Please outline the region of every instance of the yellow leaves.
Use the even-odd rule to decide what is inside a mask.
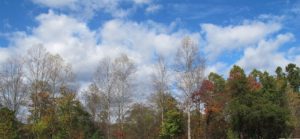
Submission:
[[[49,120],[48,119],[43,117],[43,118],[36,123],[32,125],[32,132],[35,133],[41,134],[45,132],[49,125]]]

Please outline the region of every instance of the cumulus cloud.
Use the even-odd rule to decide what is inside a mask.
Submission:
[[[205,53],[207,54],[209,60],[214,60],[221,54],[226,51],[229,52],[234,50],[238,50],[244,48],[255,45],[262,39],[269,35],[274,33],[280,30],[281,28],[281,24],[276,22],[266,22],[256,21],[248,22],[250,21],[246,22],[242,23],[244,24],[233,26],[219,26],[212,24],[203,24],[201,25],[201,29],[204,35],[206,45],[205,49]]]
[[[218,62],[212,65],[210,65],[206,68],[205,75],[208,76],[211,72],[216,73],[223,75],[226,75],[228,70],[228,64],[222,62]]]
[[[50,52],[54,54],[60,54],[68,63],[72,64],[74,72],[78,75],[78,79],[83,85],[90,80],[99,60],[100,60],[104,57],[109,56],[113,58],[117,56],[121,53],[127,54],[138,66],[137,77],[139,81],[147,83],[147,77],[149,77],[153,62],[153,57],[154,53],[158,53],[170,58],[175,55],[177,47],[180,45],[180,41],[184,36],[189,35],[195,39],[199,39],[199,34],[195,33],[191,33],[183,30],[171,31],[169,26],[162,25],[152,21],[140,23],[126,20],[116,19],[110,20],[106,22],[96,30],[91,30],[84,22],[63,14],[58,14],[50,10],[48,13],[42,14],[36,17],[39,26],[33,27],[29,33],[23,32],[16,32],[11,35],[10,46],[0,51],[2,57],[6,57],[18,55],[23,55],[26,53],[27,49],[35,45],[42,45]],[[1,60],[6,58],[0,58]]]
[[[258,46],[254,48],[249,48],[245,49],[243,57],[242,56],[240,60],[238,60],[236,64],[241,66],[241,67],[245,68],[246,71],[249,71],[255,68],[261,70],[266,70],[272,72],[274,71],[277,66],[285,66],[289,63],[294,61],[296,59],[288,59],[286,55],[288,53],[281,52],[277,50],[285,43],[290,41],[294,38],[292,34],[288,33],[285,34],[280,34],[275,37],[277,38],[266,40],[261,40],[258,44]]]

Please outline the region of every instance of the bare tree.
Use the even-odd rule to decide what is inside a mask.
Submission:
[[[89,85],[88,89],[84,92],[86,104],[87,110],[90,112],[94,122],[98,121],[97,120],[97,113],[98,115],[103,108],[102,107],[101,98],[98,87],[94,84],[93,83]]]
[[[163,124],[164,118],[164,114],[166,110],[166,102],[165,97],[166,95],[169,91],[169,82],[170,84],[169,76],[169,72],[164,58],[162,55],[158,55],[157,62],[154,68],[154,71],[152,76],[153,88],[155,92],[155,93],[152,97],[152,101],[156,104],[160,112],[161,116],[161,121]]]
[[[118,58],[116,58],[114,62],[115,68],[114,73],[116,77],[116,90],[115,95],[116,93],[117,114],[117,119],[120,125],[120,129],[123,133],[124,129],[124,124],[126,112],[127,112],[129,108],[129,104],[131,100],[132,91],[133,87],[133,74],[135,73],[136,69],[135,65],[134,64],[125,54],[121,54]],[[120,137],[123,138],[123,136]]]
[[[111,132],[110,129],[112,105],[113,94],[114,92],[116,82],[116,78],[114,74],[114,67],[113,63],[110,58],[105,58],[100,61],[96,71],[94,75],[94,79],[93,81],[95,85],[99,90],[100,95],[104,104],[105,114],[106,124],[107,128],[106,126],[107,132],[106,130],[107,138],[109,139],[110,137]]]
[[[2,105],[17,113],[19,112],[21,106],[25,104],[27,96],[27,86],[24,79],[25,78],[23,70],[23,63],[21,60],[17,59],[8,59],[6,63],[2,65],[2,67],[0,79],[0,98]]]
[[[48,52],[42,45],[37,45],[32,47],[28,51],[28,53],[25,57],[26,75],[29,86],[30,84],[29,90],[30,88],[31,95],[33,106],[33,119],[34,121],[40,117],[40,113],[36,110],[41,106],[36,106],[41,103],[33,103],[38,101],[38,93],[47,93],[52,94],[52,99],[55,98],[55,94],[57,94],[61,88],[69,88],[68,84],[73,81],[74,77],[70,65],[66,64],[62,58],[58,55],[53,55]]]
[[[48,64],[50,65],[47,65],[49,74],[49,77],[48,82],[51,87],[50,90],[52,94],[53,99],[57,93],[58,93],[60,88],[63,87],[69,87],[74,81],[74,77],[75,77],[72,71],[71,65],[68,64],[64,62],[63,58],[59,55],[58,54],[54,55],[52,55],[50,54],[48,58]]]
[[[123,125],[125,118],[126,109],[128,105],[130,99],[130,94],[132,87],[132,75],[135,71],[135,67],[133,63],[125,54],[121,54],[120,56],[113,60],[107,57],[100,61],[95,74],[93,83],[98,89],[103,102],[105,102],[104,107],[106,114],[106,121],[107,129],[106,133],[108,138],[110,138],[110,130],[111,118],[113,115],[112,111],[114,107],[116,111],[117,120],[120,124],[121,131],[123,129]]]
[[[186,111],[188,115],[187,125],[188,135],[188,139],[191,139],[191,120],[192,98],[192,93],[193,93],[200,87],[201,83],[204,78],[205,63],[203,58],[201,58],[198,50],[197,44],[188,37],[187,37],[182,40],[182,46],[178,49],[177,53],[176,62],[176,69],[178,72],[178,80],[177,85],[178,87],[184,95],[184,106]]]
[[[49,67],[50,63],[49,59],[50,55],[42,45],[38,45],[31,47],[28,51],[28,53],[25,58],[26,62],[26,65],[27,79],[29,82],[31,86],[30,88],[32,93],[35,95],[40,92],[47,90],[49,86],[47,84],[50,78],[50,69]]]

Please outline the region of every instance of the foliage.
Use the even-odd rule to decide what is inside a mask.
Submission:
[[[7,108],[1,108],[0,111],[0,138],[5,139],[14,139],[18,137],[18,126],[17,128],[18,123],[15,117],[15,113]]]
[[[77,89],[70,66],[58,55],[52,55],[40,46],[30,49],[24,60],[13,61],[1,70],[0,87],[0,138],[7,139],[29,138],[36,139],[90,139],[113,138],[145,138],[149,139],[164,138],[186,138],[227,139],[246,138],[258,139],[267,138],[275,138],[300,137],[300,95],[299,91],[300,81],[300,68],[295,64],[288,64],[285,68],[277,67],[274,75],[264,71],[260,71],[255,69],[248,74],[240,66],[233,66],[227,79],[216,73],[210,73],[208,77],[204,78],[204,62],[198,54],[198,48],[191,40],[187,38],[178,52],[176,72],[168,72],[169,68],[164,61],[160,61],[153,82],[154,92],[149,102],[132,103],[133,98],[140,98],[133,94],[135,86],[134,78],[135,64],[124,54],[112,61],[108,59],[101,62],[96,71],[94,79],[88,89],[83,95]]]
[[[154,109],[145,105],[146,104],[135,103],[137,104],[134,104],[129,112],[129,116],[126,118],[127,124],[128,122],[127,128],[128,130],[126,136],[127,134],[127,138],[154,138],[158,136],[157,130],[159,129],[159,118],[156,117],[158,116]]]
[[[166,112],[166,116],[165,120],[162,125],[162,129],[160,135],[163,138],[168,138],[173,137],[179,135],[182,131],[182,126],[181,115],[179,111],[175,110],[168,110],[170,111]]]
[[[167,106],[168,108],[165,114],[165,118],[163,122],[162,123],[161,127],[160,136],[163,138],[171,138],[175,136],[179,136],[183,131],[183,122],[182,118],[183,118],[181,113],[179,110],[176,105],[177,103],[175,99],[173,97],[169,96],[167,99]]]
[[[258,83],[262,85],[258,89],[256,85],[253,86],[253,81],[251,77],[247,79],[244,73],[240,67],[235,66],[230,73],[230,78],[228,82],[228,90],[232,95],[232,100],[230,103],[229,113],[231,116],[231,123],[233,131],[237,132],[240,138],[275,138],[284,137],[288,136],[291,130],[290,120],[290,113],[286,107],[286,102],[285,91],[281,87],[277,85],[275,78],[265,73],[260,74]]]

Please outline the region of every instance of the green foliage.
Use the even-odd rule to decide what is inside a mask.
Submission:
[[[59,129],[56,136],[60,138],[76,138],[80,137],[85,138],[90,138],[93,136],[97,136],[101,133],[95,133],[98,132],[92,122],[92,120],[90,114],[85,111],[79,101],[75,99],[75,95],[71,92],[62,92],[62,97],[58,98],[57,103],[57,112],[56,116],[58,120],[58,126]]]
[[[288,66],[286,66],[287,77],[288,81],[292,87],[295,93],[296,92],[300,92],[300,68],[298,67],[294,64],[288,64]]]
[[[176,136],[182,133],[182,122],[181,115],[179,111],[174,109],[175,110],[170,110],[166,112],[165,119],[163,122],[160,135],[163,138],[168,138]]]
[[[51,98],[47,92],[42,93],[38,93],[36,97],[38,101],[32,101],[40,106],[39,107],[31,109],[32,114],[29,118],[29,120],[32,120],[32,124],[29,127],[30,130],[35,137],[36,138],[49,138],[49,137],[57,139],[76,138],[87,138],[96,137],[100,138],[100,133],[92,121],[90,114],[86,112],[79,101],[75,99],[76,95],[66,88],[61,88],[61,96],[56,98]],[[35,116],[37,113],[39,118],[36,117],[34,121],[32,116]]]
[[[162,123],[160,133],[160,137],[163,138],[171,138],[175,136],[179,136],[183,131],[183,116],[177,107],[177,102],[172,96],[168,95],[166,101],[167,99],[167,109],[165,115],[164,121]]]
[[[210,73],[208,77],[209,81],[211,81],[214,85],[214,92],[215,92],[219,93],[224,92],[225,87],[225,83],[226,83],[223,77],[215,73]]]
[[[259,82],[256,83],[261,85],[261,87],[257,89],[251,89],[253,80],[250,80],[251,78],[246,79],[245,76],[237,76],[241,78],[231,78],[228,83],[229,89],[228,91],[233,93],[232,100],[230,104],[229,112],[231,116],[231,123],[233,131],[238,133],[240,138],[272,138],[287,137],[291,131],[292,127],[290,123],[290,113],[287,107],[286,101],[286,95],[284,86],[278,85],[277,80],[266,72],[259,74]],[[231,72],[231,74],[239,74],[242,72]],[[239,70],[233,69],[232,71],[241,71]],[[244,94],[242,95],[233,95],[235,94]]]
[[[18,138],[18,132],[17,124],[18,124],[15,117],[15,113],[7,108],[1,108],[0,111],[0,138],[3,139],[14,139]]]
[[[226,134],[227,139],[238,139],[238,136],[234,133],[232,129],[228,129],[227,133]]]
[[[130,138],[154,138],[158,136],[157,132],[159,125],[159,119],[155,110],[150,107],[149,107],[144,104],[143,104],[138,103],[134,104],[129,112],[129,116],[126,118],[127,124],[128,122],[127,129],[128,129],[127,134],[128,132],[127,137]]]

